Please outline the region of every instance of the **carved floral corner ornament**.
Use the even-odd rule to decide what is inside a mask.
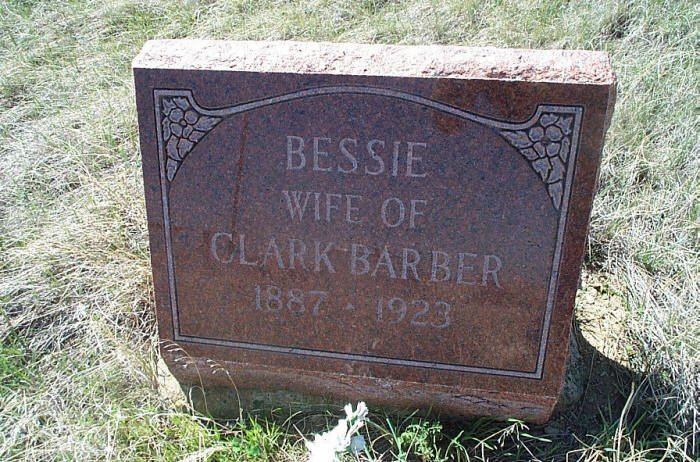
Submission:
[[[173,181],[182,163],[198,142],[218,124],[229,116],[272,104],[313,96],[348,93],[373,94],[416,103],[496,129],[500,135],[524,157],[543,182],[554,208],[559,211],[563,202],[568,165],[577,136],[575,132],[580,124],[581,109],[577,107],[540,105],[534,116],[524,123],[501,122],[446,105],[440,102],[403,92],[381,88],[357,86],[338,86],[314,88],[221,109],[206,109],[197,105],[190,90],[156,90],[156,119],[160,125],[159,147],[161,154],[165,156],[165,175],[169,183]]]
[[[560,210],[564,188],[563,186],[571,147],[571,140],[573,116],[567,116],[549,112],[542,114],[533,126],[527,130],[509,131],[500,131],[501,135],[523,155],[545,183],[550,197],[555,208]]]
[[[223,118],[204,115],[197,111],[190,103],[186,97],[165,96],[161,98],[163,119],[162,120],[162,139],[167,157],[166,164],[166,174],[168,181],[172,181],[182,162],[200,140],[220,122]]]

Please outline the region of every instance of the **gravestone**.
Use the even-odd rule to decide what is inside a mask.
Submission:
[[[595,52],[482,49],[438,46],[395,46],[282,42],[234,42],[168,40],[148,42],[133,63],[161,353],[173,375],[183,384],[297,392],[339,400],[365,400],[376,405],[429,408],[455,414],[512,416],[540,423],[550,416],[563,382],[573,308],[604,137],[612,112],[616,82],[605,54]]]

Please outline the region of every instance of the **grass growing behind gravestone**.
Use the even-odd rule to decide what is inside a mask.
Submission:
[[[700,98],[700,7],[690,1],[629,0],[556,1],[261,1],[0,0],[0,407],[0,460],[305,460],[302,436],[327,430],[339,416],[339,409],[275,417],[244,417],[241,421],[217,422],[169,407],[155,391],[156,341],[130,61],[147,38],[197,37],[231,39],[284,39],[596,49],[609,51],[619,79],[619,99],[605,148],[600,191],[595,203],[583,286],[577,304],[578,334],[592,379],[581,402],[544,428],[488,420],[452,421],[373,413],[364,434],[371,447],[361,460],[559,460],[568,454],[569,460],[692,460],[699,452],[700,342],[700,151],[697,102]]]

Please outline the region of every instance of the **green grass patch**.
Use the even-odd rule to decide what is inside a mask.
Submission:
[[[17,391],[22,387],[32,382],[34,377],[28,366],[32,363],[32,356],[27,350],[20,337],[11,334],[0,343],[0,397],[5,396]]]

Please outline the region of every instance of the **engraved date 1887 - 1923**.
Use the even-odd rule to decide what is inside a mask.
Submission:
[[[407,324],[414,327],[444,329],[449,327],[451,323],[451,305],[445,301],[439,300],[432,304],[422,299],[416,299],[407,301],[400,297],[380,298],[371,304],[376,307],[374,318],[377,322],[392,324]],[[279,314],[281,316],[287,314],[299,316],[305,315],[320,316],[329,314],[324,305],[328,298],[328,292],[317,290],[304,290],[297,288],[286,289],[273,285],[255,285],[255,309]],[[353,304],[349,302],[342,310],[352,311],[358,308]]]

